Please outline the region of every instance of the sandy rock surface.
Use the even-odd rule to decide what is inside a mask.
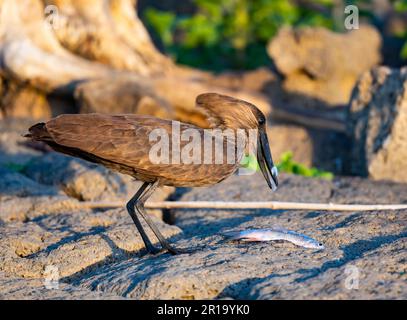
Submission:
[[[201,210],[176,210],[172,214],[175,224],[183,230],[182,234],[174,238],[178,247],[193,247],[198,250],[191,254],[176,256],[161,254],[155,257],[149,255],[112,262],[90,272],[69,278],[69,283],[82,289],[96,290],[137,299],[205,299],[209,298],[264,299],[289,298],[299,299],[368,298],[406,298],[406,264],[405,257],[407,230],[406,217],[407,211],[393,212],[349,213],[329,212],[250,210],[241,211]],[[355,201],[366,203],[372,202],[385,203],[389,201],[407,202],[407,191],[404,185],[376,184],[360,179],[343,179],[333,182],[313,180],[292,176],[282,176],[282,189],[274,195],[266,189],[261,177],[240,177],[236,176],[212,188],[188,191],[181,196],[182,200],[287,200],[349,203]],[[266,227],[280,226],[312,236],[325,244],[326,250],[316,251],[297,247],[289,243],[257,243],[251,244],[226,242],[221,235],[223,231]],[[363,190],[355,200],[349,195],[356,190]],[[358,279],[352,282],[353,275]]]
[[[200,298],[267,299],[398,298],[407,298],[406,256],[407,238],[407,210],[395,212],[336,212],[269,210],[172,210],[153,216],[163,234],[178,247],[197,249],[193,253],[175,256],[164,253],[154,256],[146,253],[142,241],[124,208],[91,210],[79,208],[83,199],[124,201],[140,185],[128,178],[84,162],[52,153],[44,153],[25,146],[19,138],[14,141],[7,140],[8,150],[1,143],[0,208],[0,299],[163,299],[196,299]],[[375,182],[358,178],[337,178],[333,181],[312,179],[282,174],[280,188],[275,194],[270,191],[260,173],[252,176],[234,176],[211,188],[171,189],[157,192],[155,200],[175,199],[188,201],[205,200],[251,201],[277,200],[286,201],[357,203],[407,203],[407,185],[387,182]],[[319,251],[297,247],[290,243],[237,243],[224,241],[222,231],[279,226],[311,236],[324,244],[327,249]],[[93,186],[94,180],[99,182],[104,188]],[[4,141],[4,131],[0,130],[0,141]],[[23,155],[26,161],[14,162]],[[53,175],[45,168],[52,168]]]
[[[49,299],[59,299],[68,300],[72,299],[85,300],[97,300],[109,298],[110,299],[124,299],[115,295],[110,295],[99,292],[89,292],[89,290],[81,290],[70,285],[63,283],[54,284],[53,282],[48,283],[40,279],[24,279],[5,276],[4,274],[0,273],[0,286],[2,289],[0,293],[0,299],[21,300],[42,299],[40,300]]]

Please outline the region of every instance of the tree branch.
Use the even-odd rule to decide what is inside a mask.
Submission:
[[[392,210],[398,210],[407,209],[407,204],[345,204],[323,203],[282,202],[276,201],[254,202],[235,202],[213,201],[160,201],[156,202],[147,202],[144,207],[151,209],[270,209],[275,210],[279,209],[292,210],[310,210],[333,211],[369,211]],[[125,207],[123,202],[83,202],[79,204],[80,208],[89,209]]]

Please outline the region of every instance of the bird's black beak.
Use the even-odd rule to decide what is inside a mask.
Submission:
[[[267,135],[264,128],[259,128],[258,138],[257,153],[257,158],[261,171],[269,186],[273,191],[277,190],[278,184],[278,172],[277,167],[275,167],[273,162],[268,140]]]

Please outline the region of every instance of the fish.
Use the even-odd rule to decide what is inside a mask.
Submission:
[[[325,246],[320,242],[306,235],[285,229],[281,228],[271,228],[267,229],[253,229],[238,231],[229,231],[222,234],[226,239],[233,241],[257,242],[272,241],[287,241],[301,247],[320,250],[325,249]]]

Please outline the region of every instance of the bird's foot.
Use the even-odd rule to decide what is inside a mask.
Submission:
[[[171,247],[173,246],[168,246],[161,248],[160,249],[154,246],[150,246],[152,247],[148,247],[147,250],[149,254],[156,255],[165,251],[173,255],[185,254],[189,254],[194,252],[196,250],[191,249],[177,248]]]
[[[159,253],[163,251],[163,249],[160,249],[152,245],[150,246],[149,246],[146,248],[149,253],[153,255],[159,254]]]
[[[173,246],[169,246],[165,248],[169,253],[173,255],[184,254],[189,254],[195,252],[195,250],[191,249],[177,248],[171,247]]]

